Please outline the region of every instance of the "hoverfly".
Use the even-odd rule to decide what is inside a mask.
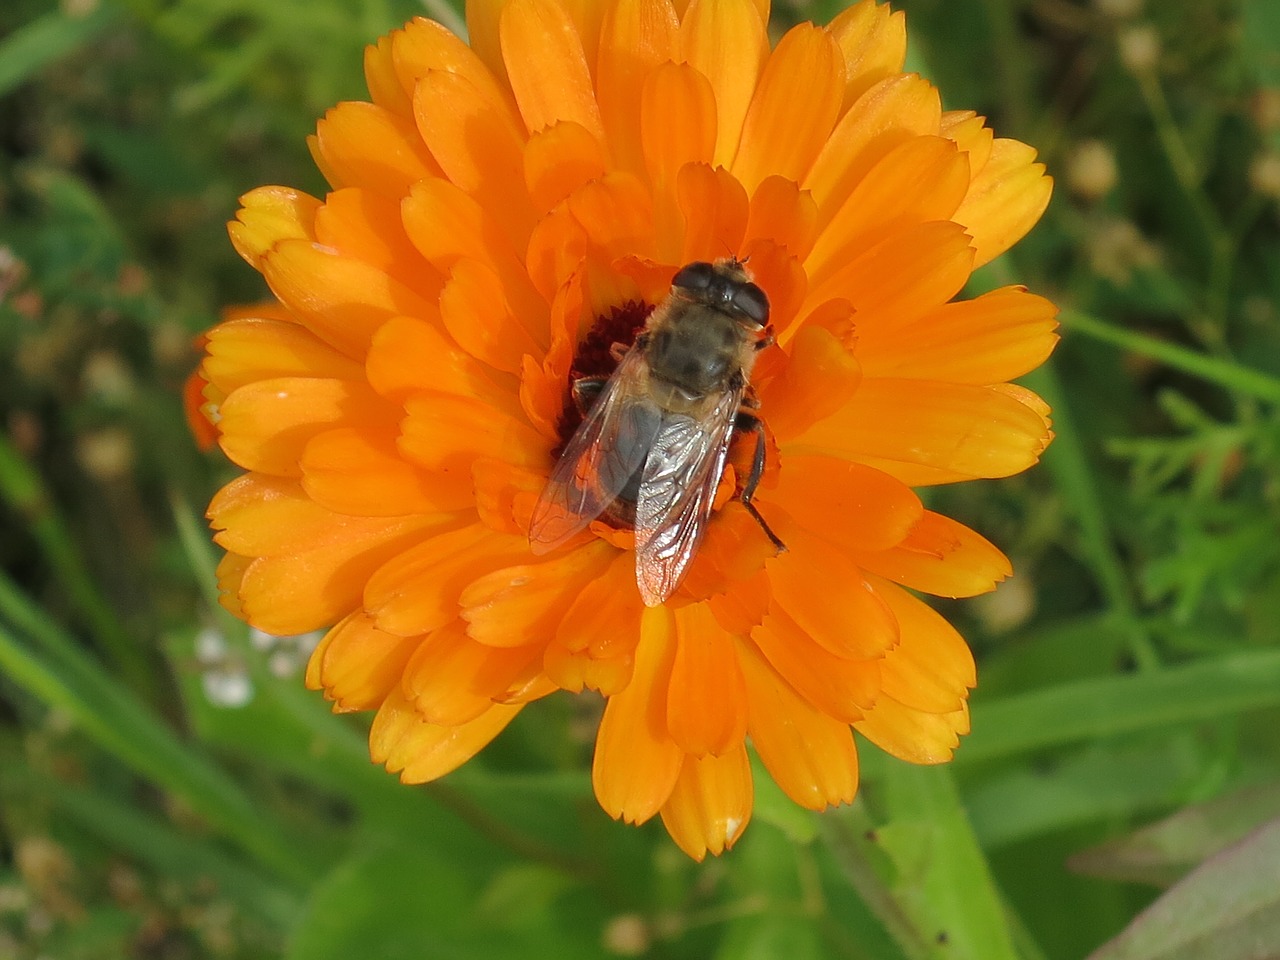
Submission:
[[[771,343],[768,299],[736,258],[688,264],[674,274],[670,295],[654,309],[632,347],[613,346],[619,364],[610,378],[582,378],[573,384],[574,397],[586,417],[570,439],[532,513],[529,538],[534,553],[543,554],[566,542],[598,517],[635,530],[636,580],[645,604],[661,605],[678,587],[705,531],[735,430],[756,432],[756,445],[752,469],[739,498],[778,549],[785,549],[751,502],[764,468],[765,440],[747,384],[757,353]]]

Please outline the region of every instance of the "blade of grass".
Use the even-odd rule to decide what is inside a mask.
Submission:
[[[1273,403],[1280,403],[1280,378],[1229,360],[1209,356],[1145,334],[1116,327],[1086,313],[1070,309],[1062,311],[1059,318],[1067,332],[1076,332],[1158,361],[1182,372],[1215,384],[1225,389]]]
[[[54,505],[55,501],[37,471],[33,469],[6,438],[0,434],[0,496],[27,524],[53,574],[96,641],[131,687],[146,699],[150,699],[156,688],[154,672],[139,646],[123,626],[90,575],[81,555]]]
[[[245,912],[261,919],[283,934],[288,931],[301,910],[302,902],[295,892],[231,856],[212,843],[179,831],[149,815],[104,793],[83,787],[73,788],[32,775],[28,769],[6,772],[5,780],[53,802],[60,816],[78,824],[117,851],[153,867],[165,876],[213,880],[224,894]]]
[[[307,856],[290,844],[282,827],[270,821],[224,772],[204,757],[194,745],[182,741],[87,656],[6,578],[0,578],[0,614],[8,624],[0,628],[0,666],[8,677],[51,706],[67,711],[89,736],[144,777],[177,796],[265,866],[305,890],[315,872]],[[42,651],[37,654],[28,640],[35,638]]]
[[[1079,741],[1233,715],[1242,711],[1280,706],[1280,650],[1264,650],[1223,656],[1202,662],[1126,676],[1092,679],[973,705],[973,729],[956,756],[956,762],[965,764],[1000,758]]]
[[[111,23],[117,16],[117,10],[108,3],[102,3],[85,15],[77,16],[61,11],[52,12],[38,18],[18,29],[0,43],[0,98],[28,80],[46,65],[70,54],[89,41]]]

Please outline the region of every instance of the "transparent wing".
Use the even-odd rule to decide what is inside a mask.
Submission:
[[[534,554],[546,554],[571,538],[602,514],[641,469],[650,446],[661,424],[661,414],[645,397],[647,368],[640,350],[628,351],[563,452],[533,510],[528,537]]]
[[[727,457],[734,423],[743,390],[727,391],[710,414],[701,420],[679,415],[667,415],[653,442],[640,484],[636,509],[636,578],[645,604],[658,606],[675,591],[701,540]]]

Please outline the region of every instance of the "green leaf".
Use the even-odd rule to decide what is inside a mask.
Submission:
[[[1280,954],[1280,819],[1276,819],[1200,866],[1139,915],[1119,936],[1090,956],[1090,960],[1251,960]]]
[[[1280,87],[1280,6],[1272,0],[1242,0],[1243,28],[1240,33],[1242,53],[1263,86]]]
[[[1096,877],[1167,885],[1184,875],[1197,864],[1243,838],[1276,815],[1280,808],[1280,782],[1253,787],[1186,808],[1160,822],[1123,837],[1076,854],[1069,862],[1072,869]]]
[[[741,918],[729,924],[724,938],[714,956],[715,960],[816,960],[823,960],[830,955],[823,948],[816,924],[811,918],[771,914]]]
[[[994,775],[964,793],[970,819],[986,850],[1065,828],[1169,806],[1183,800],[1202,780],[1209,761],[1204,743],[1191,737],[1147,736],[1136,742],[1118,747],[1110,744],[1087,748],[1046,769],[1016,766]]]
[[[573,911],[580,904],[567,893],[571,886],[562,875],[545,869],[520,867],[487,880],[473,863],[443,856],[433,848],[407,842],[397,846],[366,849],[322,879],[286,953],[286,960],[349,960],[354,957],[393,960],[478,957],[493,958],[598,958],[599,940],[605,917]],[[520,908],[504,912],[497,907],[519,896]]]
[[[966,764],[1089,739],[1143,730],[1159,730],[1175,724],[1233,715],[1248,710],[1280,704],[1280,649],[1228,655],[1187,665],[1120,677],[1107,677],[1074,683],[973,705],[973,730],[956,755],[956,762]]]
[[[979,956],[984,960],[1014,960],[1017,956],[999,891],[965,814],[947,767],[920,767],[888,760],[875,763],[877,770],[864,792],[873,798],[870,820],[859,806],[825,815],[822,823],[829,832],[837,856],[853,884],[891,932],[906,955],[914,960]]]
[[[115,20],[117,12],[109,3],[102,3],[85,15],[78,16],[60,11],[48,13],[16,30],[0,44],[0,98],[34,77],[46,65],[70,54],[85,44]]]

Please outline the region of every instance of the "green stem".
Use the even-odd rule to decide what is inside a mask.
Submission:
[[[1201,178],[1196,162],[1182,136],[1157,75],[1151,69],[1134,73],[1140,91],[1151,117],[1159,140],[1177,180],[1194,212],[1201,221],[1212,245],[1226,234],[1226,230],[1216,211],[1201,191]]]
[[[1142,623],[1122,564],[1116,551],[1100,492],[1054,364],[1050,362],[1024,378],[1024,382],[1043,397],[1052,407],[1057,437],[1045,456],[1045,465],[1053,474],[1072,507],[1081,526],[1083,542],[1112,616],[1122,622],[1132,656],[1141,669],[1152,669],[1159,666],[1159,656]]]
[[[1216,358],[1140,333],[1116,327],[1088,314],[1069,309],[1062,311],[1059,318],[1067,332],[1077,332],[1156,360],[1170,367],[1233,391],[1269,402],[1280,402],[1280,378],[1244,366],[1234,361]]]
[[[875,864],[883,857],[868,838],[874,835],[875,825],[860,799],[847,809],[823,818],[821,825],[830,851],[850,885],[875,916],[909,960],[929,960],[934,955],[927,940],[918,930],[903,906],[893,897]]]

